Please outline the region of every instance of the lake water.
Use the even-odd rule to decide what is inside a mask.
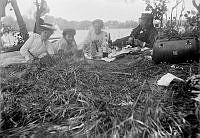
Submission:
[[[131,28],[129,29],[107,29],[103,31],[107,31],[105,32],[110,33],[111,38],[113,41],[119,38],[130,35],[132,29]],[[75,37],[75,39],[77,43],[78,46],[81,42],[83,42],[87,35],[88,31],[89,30],[77,30]],[[57,36],[61,37],[61,32],[55,32],[52,37],[59,37]]]

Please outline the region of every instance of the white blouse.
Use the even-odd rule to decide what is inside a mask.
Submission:
[[[24,45],[21,47],[20,52],[22,56],[24,56],[27,61],[33,59],[35,57],[41,58],[48,54],[54,54],[53,45],[52,43],[47,40],[48,41],[43,41],[41,40],[41,36],[37,34],[32,34],[34,35],[31,35]]]

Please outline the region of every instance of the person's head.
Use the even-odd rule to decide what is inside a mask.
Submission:
[[[139,23],[142,28],[148,28],[153,25],[153,15],[148,13],[142,13],[141,19],[140,17],[139,19]]]
[[[64,29],[63,32],[63,37],[68,43],[72,43],[74,41],[74,37],[76,33],[76,30],[71,28],[66,28],[68,29]]]
[[[53,26],[53,25],[45,23],[44,24],[40,26],[41,30],[41,39],[44,41],[48,40],[53,33],[54,33],[55,29]]]
[[[104,25],[104,23],[101,19],[97,19],[92,22],[92,23],[94,30],[96,34],[100,34],[102,29]]]

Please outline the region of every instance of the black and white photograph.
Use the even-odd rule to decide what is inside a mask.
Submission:
[[[5,138],[97,138],[170,138],[174,137],[193,138],[200,138],[200,12],[200,0],[0,0],[0,137]]]

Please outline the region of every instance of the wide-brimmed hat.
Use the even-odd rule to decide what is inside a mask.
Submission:
[[[99,19],[95,19],[92,23],[94,25],[96,23],[100,24],[101,27],[105,26],[104,25],[104,24],[103,20]]]
[[[41,30],[48,30],[55,31],[56,29],[52,24],[46,23],[42,23],[44,24],[40,25]]]
[[[72,28],[67,28],[63,30],[63,36],[66,36],[68,34],[69,35],[73,35],[73,37],[76,33],[76,30]]]

